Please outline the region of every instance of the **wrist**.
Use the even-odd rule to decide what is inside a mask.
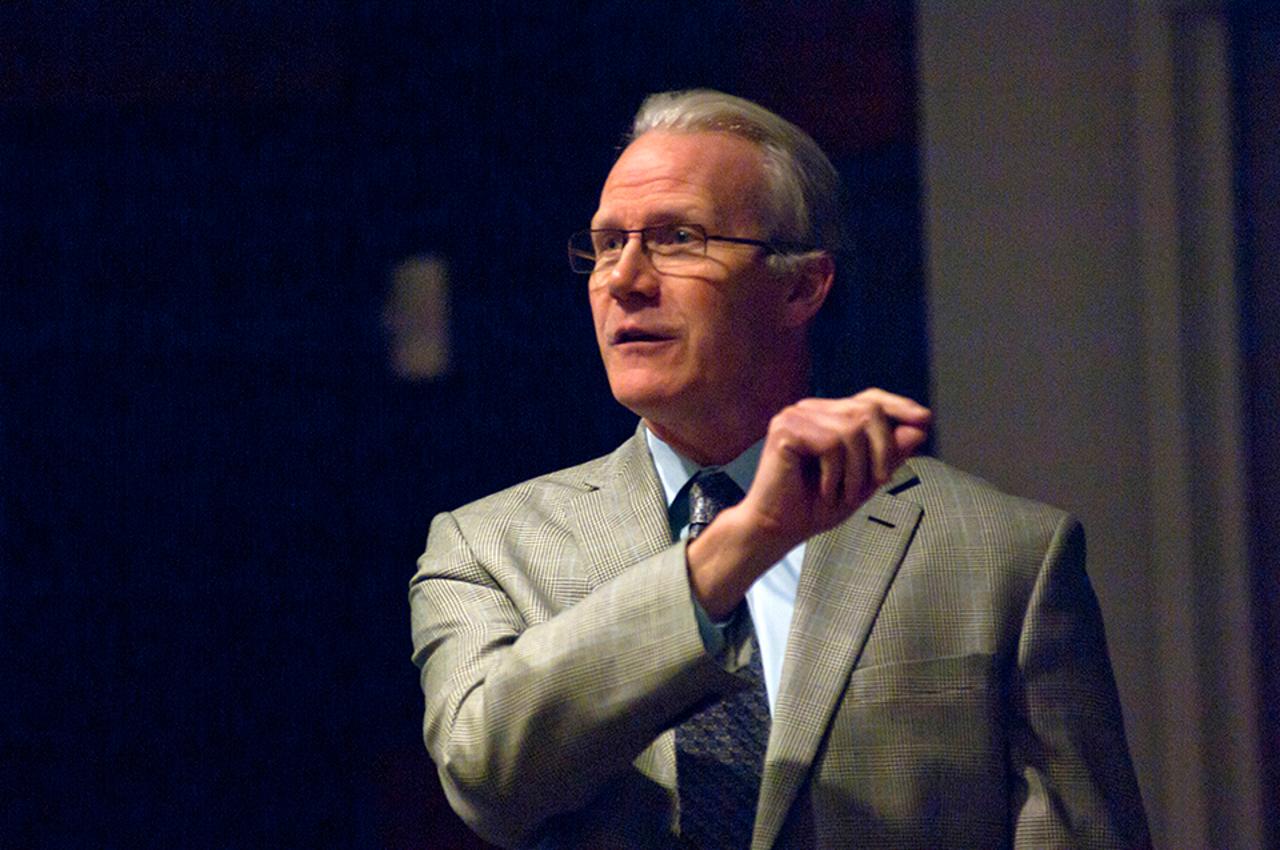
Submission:
[[[724,521],[720,531],[724,538],[731,540],[733,545],[748,553],[751,561],[758,563],[761,573],[780,560],[804,539],[793,539],[794,534],[766,515],[754,510],[748,502],[744,501],[722,512],[716,521]]]
[[[718,621],[726,619],[742,600],[753,582],[792,548],[779,538],[762,529],[750,513],[739,505],[722,511],[698,538],[690,542],[686,550],[686,556],[691,588],[694,597],[712,619]]]

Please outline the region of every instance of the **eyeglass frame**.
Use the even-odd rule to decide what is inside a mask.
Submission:
[[[597,266],[598,258],[594,251],[591,257],[574,248],[574,241],[585,236],[589,242],[593,233],[610,233],[623,235],[629,243],[631,234],[639,234],[641,241],[641,251],[652,260],[653,254],[649,248],[649,232],[665,229],[686,228],[701,235],[702,251],[700,257],[706,257],[708,243],[714,241],[754,246],[764,249],[769,256],[787,253],[804,253],[818,249],[800,243],[776,242],[744,237],[738,237],[707,233],[703,225],[680,222],[667,222],[636,229],[614,228],[589,228],[577,231],[570,235],[567,246],[568,256],[571,269],[576,274],[592,275],[603,270]],[[581,269],[576,266],[576,260],[590,261],[591,268]],[[612,268],[616,261],[605,268]]]

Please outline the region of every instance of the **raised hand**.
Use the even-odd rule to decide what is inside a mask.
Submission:
[[[909,398],[870,388],[851,397],[839,399],[806,398],[778,412],[770,422],[758,470],[748,493],[740,504],[723,512],[688,549],[691,585],[700,602],[713,618],[728,616],[754,580],[799,543],[842,522],[861,506],[925,440],[933,414]]]

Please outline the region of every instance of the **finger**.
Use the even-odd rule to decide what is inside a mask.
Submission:
[[[933,415],[930,409],[907,397],[876,388],[870,388],[851,397],[850,401],[860,401],[874,404],[883,410],[886,416],[900,422],[925,427],[931,423]]]
[[[812,445],[811,427],[806,416],[798,412],[791,406],[776,414],[770,421],[761,463],[776,462],[797,474],[809,471],[817,472],[817,454]]]
[[[833,506],[837,504],[848,510],[855,509],[878,485],[887,481],[900,462],[901,455],[894,439],[891,422],[878,405],[863,398],[837,400],[813,399],[798,403],[806,422],[816,424],[838,438],[838,449],[844,457],[839,465],[825,460],[821,496]],[[833,487],[830,475],[839,473],[839,487]]]
[[[868,412],[868,417],[864,429],[867,438],[869,467],[877,486],[886,483],[900,462],[897,442],[889,421],[882,409],[874,405]]]
[[[807,398],[798,402],[793,406],[808,412],[823,411],[840,415],[860,415],[868,406],[876,406],[882,409],[887,417],[893,420],[925,429],[932,422],[933,414],[931,410],[906,397],[873,388],[861,392],[853,396],[837,399],[815,398]]]
[[[845,475],[845,455],[843,450],[830,448],[819,455],[821,472],[819,496],[822,503],[829,505],[838,503],[840,498]]]
[[[898,454],[902,459],[911,456],[924,444],[928,437],[928,428],[918,427],[912,425],[898,424],[893,428],[893,439],[896,445]]]
[[[867,433],[861,429],[847,433],[847,452],[848,456],[845,466],[845,478],[841,503],[846,512],[855,510],[866,498],[874,488],[871,484],[872,480],[872,473],[869,463],[869,450]]]
[[[845,476],[846,452],[842,434],[848,430],[846,419],[824,408],[797,408],[790,412],[787,423],[797,451],[807,455],[814,460],[818,472],[817,493],[819,499],[830,504],[836,504],[840,501]]]

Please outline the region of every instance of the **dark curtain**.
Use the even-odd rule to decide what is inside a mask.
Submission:
[[[628,119],[646,91],[706,84],[755,98],[812,129],[846,175],[861,252],[841,277],[847,292],[827,347],[828,385],[841,390],[869,381],[926,398],[924,320],[914,144],[910,5],[903,3],[599,2],[581,6],[263,0],[255,3],[0,4],[0,558],[0,631],[5,667],[0,710],[0,843],[15,847],[466,846],[470,840],[442,801],[420,739],[420,694],[409,656],[406,586],[433,514],[525,478],[609,451],[635,424],[612,400],[597,361],[584,292],[564,261],[564,237],[587,221]],[[423,253],[449,262],[453,369],[443,378],[410,382],[389,369],[384,310],[394,268]]]

